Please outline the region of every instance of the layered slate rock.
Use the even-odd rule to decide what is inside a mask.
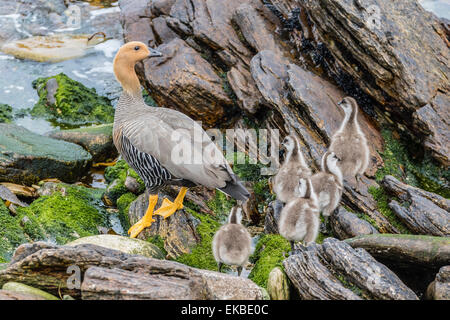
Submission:
[[[386,265],[398,275],[402,280],[406,284],[412,289],[421,297],[425,295],[427,290],[427,286],[435,279],[436,274],[441,267],[450,264],[450,239],[443,237],[439,237],[415,235],[398,235],[381,234],[377,235],[369,235],[345,240],[345,242],[356,248],[361,248],[367,251],[380,262]]]
[[[147,257],[159,259],[164,259],[164,256],[160,249],[155,245],[151,243],[142,240],[125,237],[116,235],[104,234],[105,235],[100,235],[85,237],[75,240],[66,244],[69,246],[76,246],[82,244],[91,244],[96,245],[110,249],[117,250],[125,253],[137,255],[141,255]]]
[[[214,125],[218,120],[224,119],[226,111],[231,108],[233,103],[225,91],[222,84],[222,79],[215,73],[213,69],[201,55],[189,46],[182,39],[175,39],[158,47],[158,50],[164,55],[161,57],[150,59],[144,64],[145,68],[145,77],[148,82],[148,90],[155,93],[153,97],[158,104],[179,110],[197,120],[201,120],[208,125]]]
[[[300,4],[307,10],[309,19],[312,23],[316,39],[324,44],[332,56],[328,61],[329,73],[342,81],[344,77],[343,71],[350,77],[357,81],[364,92],[383,105],[385,109],[403,118],[406,125],[412,122],[411,115],[415,115],[414,128],[422,128],[426,136],[425,147],[433,148],[433,155],[438,161],[448,165],[449,161],[448,143],[450,135],[447,116],[449,110],[448,95],[450,88],[448,80],[450,72],[449,53],[445,37],[445,32],[437,18],[422,8],[417,1],[390,2],[381,0],[355,1],[310,0]]]
[[[68,246],[59,247],[43,243],[25,244],[18,248],[12,261],[5,270],[0,271],[0,285],[10,281],[14,281],[29,285],[53,294],[66,294],[75,298],[90,299],[195,299],[263,299],[262,290],[248,279],[191,268],[176,262],[155,259],[132,255],[94,245],[85,244],[72,247]],[[80,272],[79,287],[73,277],[68,278],[76,273],[66,273],[70,266],[77,266]],[[76,288],[69,289],[67,284],[73,284]]]
[[[427,290],[427,299],[438,300],[450,300],[450,266],[445,266],[441,268],[436,276],[436,278],[429,286]]]
[[[46,137],[33,133],[22,127],[11,124],[0,124],[0,180],[22,184],[32,184],[47,178],[56,178],[68,182],[74,182],[86,173],[92,160],[91,155],[80,146],[65,141],[61,141]]]
[[[259,90],[266,101],[282,114],[288,127],[299,135],[304,145],[302,151],[310,167],[319,169],[321,158],[325,151],[332,135],[338,128],[343,116],[340,112],[336,103],[344,97],[344,93],[335,86],[289,62],[289,60],[280,56],[269,50],[264,50],[254,56],[251,62],[251,72]],[[368,187],[377,185],[374,180],[364,177],[358,192],[355,188],[354,181],[346,181],[343,199],[350,207],[357,208],[374,220],[380,231],[397,233],[396,229],[382,214],[377,211],[377,205],[368,191]],[[360,112],[360,122],[371,147],[371,164],[367,172],[374,174],[381,160],[377,150],[381,149],[381,136],[372,123]],[[284,89],[286,87],[290,88],[286,94]]]
[[[346,243],[333,238],[326,238],[322,245],[313,244],[307,248],[301,247],[283,262],[288,277],[297,289],[301,299],[350,299],[354,300],[365,299],[400,300],[414,300],[418,299],[415,293],[400,280],[397,275],[375,259],[363,249],[353,249]]]
[[[344,209],[341,206],[338,210],[334,211],[330,218],[330,223],[333,233],[338,239],[343,240],[348,238],[352,238],[358,236],[372,234],[378,234],[378,231],[368,222],[360,218],[355,214]]]
[[[382,184],[387,191],[400,199],[400,201],[393,200],[388,204],[392,210],[408,227],[412,231],[417,234],[441,236],[450,236],[450,200],[444,198],[436,194],[417,188],[408,185],[401,182],[392,176],[384,176]]]

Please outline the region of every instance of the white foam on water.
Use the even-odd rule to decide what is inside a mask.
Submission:
[[[76,70],[72,70],[72,73],[76,76],[80,78],[87,79],[88,79],[88,76],[84,75],[86,74],[83,74]]]
[[[95,51],[99,51],[103,52],[104,55],[109,58],[112,58],[114,55],[119,49],[122,44],[122,42],[117,39],[112,39],[107,41],[106,41],[97,45],[94,47]]]
[[[86,72],[86,74],[97,73],[113,73],[113,65],[111,62],[108,61],[104,62],[104,67],[97,67],[93,68],[90,70]]]

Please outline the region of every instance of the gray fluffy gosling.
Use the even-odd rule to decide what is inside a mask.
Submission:
[[[331,139],[331,143],[329,150],[335,153],[340,160],[339,165],[344,178],[355,178],[357,185],[357,189],[359,189],[359,180],[366,170],[368,166],[370,153],[366,138],[359,125],[357,117],[358,113],[358,105],[354,98],[346,97],[338,104],[343,110],[345,114],[345,117],[338,131],[333,136]]]
[[[310,178],[303,178],[299,181],[298,186],[300,197],[295,198],[287,203],[281,212],[279,224],[279,231],[282,236],[288,240],[291,244],[292,252],[294,249],[294,242],[299,241],[303,241],[306,246],[315,241],[318,235],[320,223],[320,217],[318,204],[318,200],[316,195]]]
[[[249,233],[241,223],[242,217],[242,209],[236,206],[232,208],[230,213],[228,223],[222,226],[216,233],[212,242],[212,248],[214,257],[218,264],[219,272],[221,271],[223,264],[238,266],[238,273],[239,277],[243,268],[247,263],[251,252],[251,237]]]
[[[339,159],[334,152],[328,151],[322,156],[322,171],[315,174],[310,178],[315,192],[318,198],[319,211],[321,212],[324,217],[326,226],[328,218],[338,205],[342,196],[343,186],[343,179],[341,171],[338,165]]]
[[[290,200],[299,196],[298,191],[298,181],[302,178],[310,177],[312,173],[307,165],[300,148],[300,144],[297,137],[292,134],[285,137],[280,146],[286,151],[285,159],[278,172],[273,179],[273,189],[279,201],[286,203],[290,201]]]

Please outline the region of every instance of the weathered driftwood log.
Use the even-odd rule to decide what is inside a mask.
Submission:
[[[20,282],[56,295],[61,294],[84,299],[263,299],[263,294],[260,288],[250,280],[225,274],[196,269],[173,261],[161,260],[128,254],[94,245],[85,244],[72,247],[68,246],[55,246],[43,243],[35,243],[20,246],[8,267],[0,272],[0,286],[7,282],[12,281]]]
[[[444,198],[436,194],[429,192],[410,186],[399,181],[392,176],[384,176],[382,183],[383,187],[390,193],[398,197],[403,203],[394,200],[389,203],[389,206],[398,217],[407,225],[409,229],[415,233],[420,234],[440,236],[450,236],[450,200]]]

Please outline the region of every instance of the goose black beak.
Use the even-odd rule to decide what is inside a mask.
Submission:
[[[150,53],[149,54],[147,57],[147,58],[156,57],[160,57],[164,55],[160,52],[152,48],[148,48]]]

